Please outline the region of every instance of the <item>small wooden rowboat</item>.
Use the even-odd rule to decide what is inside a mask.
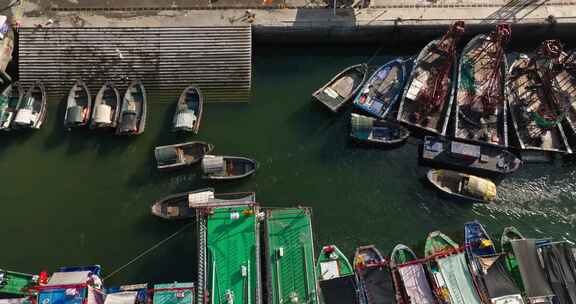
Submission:
[[[202,160],[203,178],[207,179],[222,180],[227,180],[244,178],[254,174],[258,167],[258,163],[251,159],[243,157],[229,156],[225,156],[205,155]]]
[[[23,129],[27,128],[34,129],[40,129],[46,118],[47,106],[47,101],[45,89],[43,85],[40,81],[37,81],[29,88],[20,105],[12,124],[13,128]]]
[[[324,303],[346,303],[355,304],[359,303],[354,273],[354,269],[344,254],[334,245],[329,245],[323,247],[318,258],[316,269]]]
[[[10,130],[11,123],[13,121],[24,95],[24,90],[17,81],[16,83],[9,84],[0,95],[0,130],[4,130],[6,131]]]
[[[123,100],[118,119],[118,125],[116,131],[116,135],[138,135],[143,133],[145,129],[147,110],[147,101],[146,92],[143,84],[139,81],[133,81],[128,87]]]
[[[203,142],[194,141],[190,142],[170,145],[156,147],[154,152],[157,165],[157,168],[161,170],[168,169],[175,169],[191,165],[197,163],[202,160],[202,158],[213,150],[214,146],[211,144]]]
[[[203,108],[203,97],[201,91],[197,88],[189,85],[182,93],[177,103],[173,121],[173,131],[181,131],[192,132],[197,135],[201,123]]]
[[[496,185],[490,180],[459,172],[448,170],[436,170],[435,169],[428,171],[427,178],[437,189],[450,198],[460,201],[480,203],[488,203],[494,201],[496,198]]]
[[[120,93],[118,91],[111,82],[106,82],[99,90],[94,101],[93,111],[90,124],[90,129],[101,128],[107,128],[105,127],[115,128],[118,120],[119,112],[121,101]]]
[[[357,248],[354,257],[354,269],[358,279],[358,284],[359,294],[362,303],[371,304],[390,303],[390,298],[394,293],[394,288],[393,283],[390,277],[390,273],[388,263],[377,248],[373,245],[368,245]]]
[[[385,118],[399,99],[405,82],[408,77],[406,69],[406,62],[398,58],[391,61],[378,68],[366,82],[354,100],[354,106],[372,115],[381,119]]]
[[[347,68],[337,75],[326,84],[311,95],[332,111],[337,112],[342,106],[353,98],[360,89],[366,78],[368,69],[366,64],[359,64]]]
[[[351,117],[351,131],[350,135],[352,139],[360,142],[386,146],[399,144],[404,142],[409,137],[410,133],[407,129],[398,124],[361,115],[352,112]]]
[[[426,273],[423,265],[421,261],[417,261],[417,256],[410,248],[402,244],[399,244],[394,247],[390,256],[390,267],[392,272],[392,276],[396,293],[396,304],[409,304],[413,303],[426,304],[435,304],[436,300],[426,277]]]
[[[187,219],[195,217],[196,213],[196,209],[201,208],[210,208],[208,207],[243,205],[255,202],[255,193],[249,193],[216,194],[213,188],[206,188],[197,190],[170,195],[157,201],[152,205],[151,210],[152,214],[161,218],[172,220]]]
[[[92,102],[91,95],[88,88],[84,82],[80,80],[77,80],[69,91],[64,121],[64,127],[69,130],[76,127],[81,127],[87,125],[89,121],[92,107]]]
[[[437,137],[432,137],[426,136],[423,143],[420,148],[420,157],[422,162],[426,164],[459,170],[484,175],[497,175],[499,176],[512,173],[518,170],[522,166],[522,161],[509,151],[494,146],[482,145],[478,145],[449,140]]]

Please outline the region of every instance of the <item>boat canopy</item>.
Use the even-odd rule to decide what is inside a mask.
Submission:
[[[211,173],[222,172],[225,168],[225,166],[224,157],[220,156],[209,155],[205,155],[202,160],[202,168],[205,173]]]
[[[84,107],[80,106],[74,106],[67,109],[67,122],[70,123],[79,123],[84,121]]]
[[[214,200],[215,196],[214,197],[214,192],[210,190],[211,191],[204,191],[196,193],[192,193],[188,194],[188,197],[189,207],[195,207],[196,205],[197,204],[206,203]]]
[[[394,287],[388,267],[367,267],[360,270],[358,274],[362,276],[364,283],[364,287],[366,290],[366,298],[368,299],[368,303],[391,304],[397,303],[394,301],[395,295]]]
[[[563,242],[542,246],[541,251],[547,277],[551,287],[557,297],[559,303],[576,303],[576,261],[572,253],[570,246],[567,243]]]
[[[509,276],[505,264],[505,257],[502,253],[490,256],[475,256],[481,268],[480,275],[485,286],[488,294],[493,303],[500,303],[500,302],[512,304],[522,304],[523,302],[521,292],[514,282]]]
[[[436,302],[435,298],[431,290],[422,264],[410,264],[412,265],[402,266],[399,269],[400,276],[402,280],[404,287],[408,297],[413,304],[435,304]]]
[[[460,253],[452,255],[437,260],[442,278],[447,286],[452,304],[481,304],[480,300],[473,283],[472,278],[467,265],[464,253]]]
[[[464,158],[472,158],[476,159],[480,158],[481,154],[481,147],[477,145],[475,145],[464,143],[453,141],[452,141],[450,145],[450,151],[452,155],[458,156]]]
[[[540,266],[540,262],[536,247],[536,240],[532,239],[523,239],[521,240],[512,240],[510,241],[514,255],[516,258],[521,275],[523,284],[525,288],[528,298],[541,300],[541,303],[552,303],[551,299],[554,295],[547,281],[545,273]]]
[[[373,127],[373,118],[355,114],[353,112],[352,117],[352,127],[354,131],[363,131],[368,130]]]
[[[173,147],[169,146],[170,147],[161,147],[156,149],[156,156],[157,162],[161,165],[167,165],[179,163],[181,162],[179,154],[177,149]]]
[[[154,285],[153,304],[194,304],[194,283],[176,283],[160,284]]]
[[[354,304],[358,303],[357,297],[358,298],[355,285],[354,276],[347,276],[328,280],[320,281],[320,285],[322,292],[324,303],[329,304]]]
[[[22,298],[14,298],[4,299],[0,299],[0,304],[32,304],[32,303],[29,298],[25,297],[20,297]]]
[[[197,119],[197,116],[195,115],[195,111],[191,110],[185,110],[187,111],[178,112],[176,115],[174,123],[174,127],[178,128],[189,127],[193,127]]]
[[[36,115],[33,114],[31,109],[23,108],[18,111],[13,122],[20,125],[29,125],[33,123],[36,119]]]
[[[494,183],[488,180],[480,178],[474,176],[470,176],[467,184],[466,189],[470,194],[476,197],[481,198],[486,201],[491,201],[495,199],[496,195],[496,187]]]
[[[112,112],[112,108],[110,105],[104,104],[98,104],[94,109],[94,122],[102,124],[111,123]]]
[[[111,293],[106,296],[104,304],[132,304],[136,303],[137,299],[138,292],[136,291],[125,291],[123,292]]]
[[[76,272],[57,272],[52,275],[48,281],[47,286],[69,285],[78,284],[84,284],[90,279],[91,273],[90,271],[78,271]]]
[[[38,303],[47,304],[104,304],[104,296],[102,292],[93,288],[89,286],[86,288],[61,288],[44,290],[39,293],[38,298]]]

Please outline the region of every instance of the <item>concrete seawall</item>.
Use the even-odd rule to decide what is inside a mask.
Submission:
[[[112,4],[108,1],[82,0],[30,0],[14,11],[23,27],[49,26],[54,27],[159,27],[234,26],[251,24],[253,28],[253,38],[256,43],[290,44],[299,43],[373,43],[393,46],[403,43],[420,42],[431,39],[443,33],[450,24],[457,20],[464,20],[467,25],[467,35],[489,31],[499,22],[513,23],[513,39],[521,40],[525,39],[538,40],[556,38],[571,40],[576,29],[576,2],[559,0],[542,1],[520,0],[503,1],[499,0],[486,1],[472,0],[441,0],[433,2],[400,0],[372,0],[369,7],[345,7],[334,10],[320,5],[322,1],[276,0],[266,7],[260,1],[246,0],[193,1],[194,5],[189,1],[124,1],[120,4]],[[253,7],[249,11],[244,7]],[[220,3],[215,5],[209,2]]]

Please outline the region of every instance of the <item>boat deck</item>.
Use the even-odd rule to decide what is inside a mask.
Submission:
[[[245,304],[260,303],[260,282],[259,247],[258,231],[259,227],[255,215],[257,211],[254,207],[227,207],[214,209],[213,214],[209,215],[207,221],[208,277],[207,282],[209,293],[212,298],[210,303],[241,303]]]
[[[32,277],[32,275],[22,273],[14,272],[7,271],[5,275],[6,283],[5,285],[0,285],[0,295],[4,294],[7,295],[28,295],[27,289],[30,285]]]
[[[316,280],[314,257],[315,257],[311,219],[311,210],[307,208],[290,208],[288,209],[269,209],[266,213],[266,237],[267,281],[270,292],[267,303],[275,304],[280,303],[292,303],[292,299],[298,298],[299,302],[313,304],[319,302]]]

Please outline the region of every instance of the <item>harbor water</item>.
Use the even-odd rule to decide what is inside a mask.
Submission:
[[[333,115],[311,100],[310,94],[340,70],[350,65],[369,60],[378,46],[346,47],[287,47],[255,46],[253,73],[253,96],[248,104],[209,104],[205,106],[202,127],[198,136],[172,134],[169,130],[175,99],[149,97],[148,120],[145,134],[132,138],[119,138],[105,132],[65,131],[63,127],[64,105],[62,100],[50,100],[47,122],[40,131],[0,134],[0,171],[2,246],[0,252],[0,267],[25,272],[51,271],[63,265],[101,264],[105,276],[181,228],[187,222],[168,222],[150,216],[150,206],[153,201],[169,194],[210,186],[221,192],[255,191],[261,206],[312,206],[316,246],[335,243],[350,256],[357,246],[374,243],[386,254],[399,242],[415,246],[421,255],[423,241],[429,231],[439,229],[457,238],[463,234],[463,223],[475,219],[482,221],[494,238],[498,239],[503,227],[515,225],[528,237],[576,238],[576,163],[528,164],[515,174],[498,182],[498,201],[485,205],[463,205],[443,199],[424,181],[427,168],[418,166],[417,157],[418,139],[412,139],[399,149],[385,150],[358,148],[349,143],[349,109],[338,115]],[[168,173],[155,171],[153,159],[154,146],[201,139],[213,143],[218,154],[247,156],[259,160],[260,168],[256,175],[243,181],[213,184],[200,180],[198,168]],[[148,282],[196,281],[196,245],[194,224],[187,229],[105,281],[107,285]],[[395,56],[411,56],[420,45],[399,55],[382,49],[370,64],[381,64]]]

